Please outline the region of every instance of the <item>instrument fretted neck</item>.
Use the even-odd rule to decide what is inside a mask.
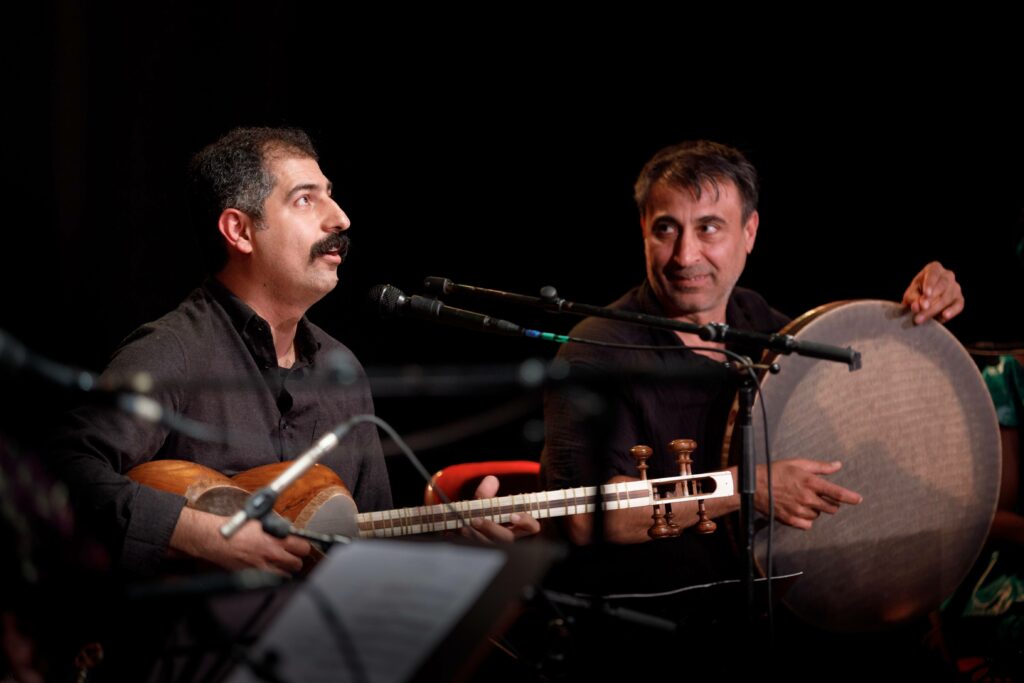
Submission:
[[[390,537],[453,530],[463,526],[463,519],[484,518],[500,523],[508,523],[513,513],[528,513],[537,519],[553,518],[594,512],[599,502],[608,511],[648,506],[656,503],[673,503],[706,498],[725,497],[733,494],[732,477],[727,471],[706,474],[614,483],[598,487],[590,486],[544,492],[518,494],[488,499],[456,502],[451,505],[440,504],[357,514],[357,520],[360,537]],[[700,480],[702,485],[700,495],[689,494],[683,486],[679,495],[655,495],[656,487],[680,483],[690,480]]]

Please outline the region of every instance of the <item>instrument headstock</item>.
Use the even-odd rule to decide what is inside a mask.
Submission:
[[[683,530],[674,520],[674,514],[671,506],[675,499],[696,497],[698,521],[696,525],[697,534],[709,534],[714,532],[718,526],[707,515],[704,499],[699,497],[702,492],[702,485],[700,479],[692,478],[692,454],[697,446],[696,440],[688,439],[675,439],[668,444],[669,449],[673,452],[680,469],[680,476],[651,481],[653,505],[652,524],[647,533],[651,539],[670,538],[679,536]],[[637,463],[641,481],[647,481],[647,461],[653,454],[653,449],[645,445],[636,445],[630,449],[630,453]]]

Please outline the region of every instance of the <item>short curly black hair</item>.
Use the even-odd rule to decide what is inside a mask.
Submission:
[[[308,135],[303,130],[292,128],[246,127],[234,129],[196,154],[190,163],[190,206],[193,226],[205,265],[211,273],[221,270],[226,263],[227,253],[222,237],[215,226],[222,212],[228,208],[235,208],[244,212],[258,221],[262,219],[264,203],[274,188],[276,180],[268,169],[267,161],[274,156],[298,156],[318,160],[318,155]]]

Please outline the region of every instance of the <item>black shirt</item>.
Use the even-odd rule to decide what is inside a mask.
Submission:
[[[545,489],[601,484],[616,475],[639,476],[629,448],[641,444],[653,447],[647,478],[677,476],[680,470],[667,444],[674,439],[687,438],[697,440],[693,469],[695,473],[724,469],[721,451],[728,414],[737,389],[728,372],[721,370],[718,362],[687,350],[674,332],[599,318],[587,318],[571,331],[572,336],[633,345],[655,345],[673,348],[655,351],[610,348],[569,343],[563,346],[557,356],[579,369],[615,371],[633,367],[655,369],[693,369],[711,377],[700,380],[664,383],[626,382],[613,386],[601,396],[607,410],[595,421],[584,422],[565,391],[548,391],[545,396],[545,446],[542,458],[542,479]],[[689,529],[680,538],[607,549],[616,559],[604,562],[608,581],[594,590],[660,590],[710,580],[734,573],[730,547],[722,531],[703,538]],[[725,323],[735,328],[774,333],[789,320],[773,309],[755,292],[737,287],[728,300]],[[664,312],[647,282],[612,303],[611,307],[663,316]],[[750,354],[748,349],[728,348]]]
[[[230,476],[259,465],[293,459],[335,426],[354,415],[374,412],[362,367],[346,347],[304,318],[299,323],[295,340],[296,362],[288,371],[279,371],[269,324],[216,280],[208,280],[171,313],[136,330],[120,345],[102,376],[106,381],[147,371],[157,384],[175,382],[153,396],[168,409],[189,418],[247,435],[245,446],[210,443],[140,421],[104,405],[87,405],[75,411],[53,450],[59,474],[69,483],[78,510],[119,558],[119,567],[132,575],[158,572],[185,499],[132,482],[123,474],[140,463],[163,458],[192,460]],[[375,425],[363,424],[354,428],[338,447],[321,461],[340,475],[363,512],[391,507],[391,496],[385,463]],[[344,390],[302,381],[339,365],[348,368],[358,380]],[[250,379],[248,387],[198,389],[203,380],[223,380],[227,378]]]

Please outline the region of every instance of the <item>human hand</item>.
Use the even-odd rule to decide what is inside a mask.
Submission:
[[[257,520],[249,520],[229,541],[218,534],[219,538],[225,541],[230,550],[223,556],[228,563],[218,563],[226,568],[235,569],[250,567],[284,575],[295,574],[302,569],[303,559],[311,553],[310,543],[302,538],[290,535],[282,539],[263,532],[261,523]]]
[[[227,570],[255,568],[286,576],[296,573],[302,568],[302,561],[311,551],[310,544],[303,539],[291,536],[279,539],[265,533],[259,521],[250,519],[231,539],[225,539],[220,532],[220,527],[229,520],[220,516],[184,507],[172,535],[170,547],[189,556],[208,561]]]
[[[833,474],[842,467],[839,461],[827,462],[805,459],[788,459],[772,463],[773,501],[777,520],[788,525],[805,530],[809,529],[822,512],[833,514],[839,511],[840,504],[858,505],[862,500],[862,496],[825,479],[821,476]],[[755,507],[765,515],[769,513],[768,500],[767,473],[766,467],[762,465],[757,467],[757,479],[755,497]]]
[[[510,523],[506,525],[498,524],[490,520],[479,518],[472,519],[470,526],[464,526],[459,530],[464,537],[489,542],[512,542],[519,538],[536,534],[540,531],[540,525],[531,515],[524,513],[515,513],[510,516]],[[499,486],[499,480],[494,475],[487,475],[479,484],[474,495],[475,499],[493,498],[497,493]]]
[[[936,261],[928,264],[915,276],[903,297],[902,304],[910,309],[914,316],[914,324],[921,324],[932,318],[944,323],[960,313],[964,307],[964,299],[960,285],[956,281],[954,273]]]

